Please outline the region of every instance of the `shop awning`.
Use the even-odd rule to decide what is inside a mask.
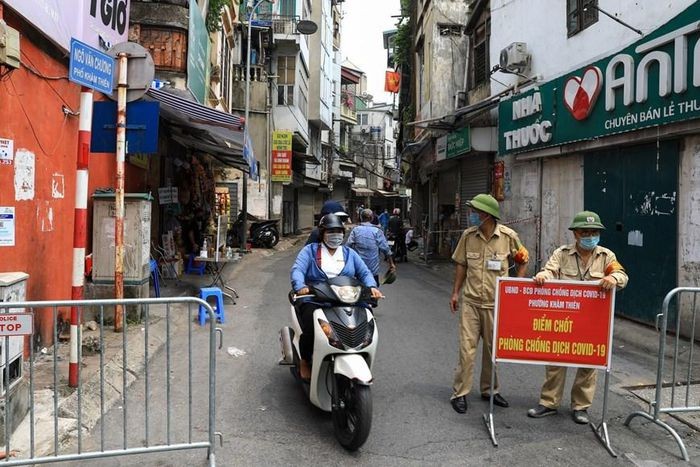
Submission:
[[[352,191],[354,195],[364,197],[368,196],[372,196],[374,193],[374,191],[370,189],[366,188],[352,188]]]
[[[249,167],[243,156],[244,132],[243,133],[244,119],[238,116],[204,106],[188,98],[189,91],[154,89],[149,89],[144,97],[148,100],[160,102],[160,114],[170,125],[173,129],[172,136],[174,140],[186,147],[207,153],[223,164],[248,171]]]
[[[397,192],[393,192],[377,189],[373,191],[375,191],[378,195],[385,197],[398,197],[401,195]]]

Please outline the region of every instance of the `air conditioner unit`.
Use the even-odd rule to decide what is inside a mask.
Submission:
[[[528,52],[526,43],[522,42],[515,42],[500,51],[500,67],[502,71],[513,73],[522,73],[529,68],[531,56]]]

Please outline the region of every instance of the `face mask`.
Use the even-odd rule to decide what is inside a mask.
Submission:
[[[342,233],[327,233],[324,237],[324,242],[328,248],[334,249],[339,247],[342,243],[344,236]]]
[[[473,212],[469,214],[469,221],[471,226],[474,226],[479,227],[482,223],[482,222],[478,213],[474,212]]]
[[[599,234],[595,236],[587,237],[582,237],[579,241],[579,245],[582,249],[587,250],[592,250],[598,245],[600,238]]]

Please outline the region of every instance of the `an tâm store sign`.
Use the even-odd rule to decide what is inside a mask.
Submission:
[[[666,24],[618,53],[581,68],[500,103],[499,108],[499,153],[504,154],[515,153],[618,133],[700,117],[700,2],[696,2]]]

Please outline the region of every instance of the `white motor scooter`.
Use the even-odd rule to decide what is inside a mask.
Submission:
[[[291,365],[290,369],[295,378],[302,382],[312,404],[325,411],[331,412],[336,436],[342,447],[352,451],[358,449],[366,440],[370,432],[372,415],[372,404],[370,388],[373,379],[371,371],[377,345],[377,332],[376,323],[368,304],[377,304],[370,298],[369,289],[363,287],[359,281],[350,277],[338,276],[327,281],[309,285],[310,295],[297,296],[290,292],[289,297],[291,305],[292,327],[283,327],[280,332],[281,357],[279,365]],[[307,298],[320,305],[314,312],[313,321],[315,334],[311,379],[307,382],[302,380],[299,373],[299,338],[301,334],[300,315],[295,306],[302,298]]]

